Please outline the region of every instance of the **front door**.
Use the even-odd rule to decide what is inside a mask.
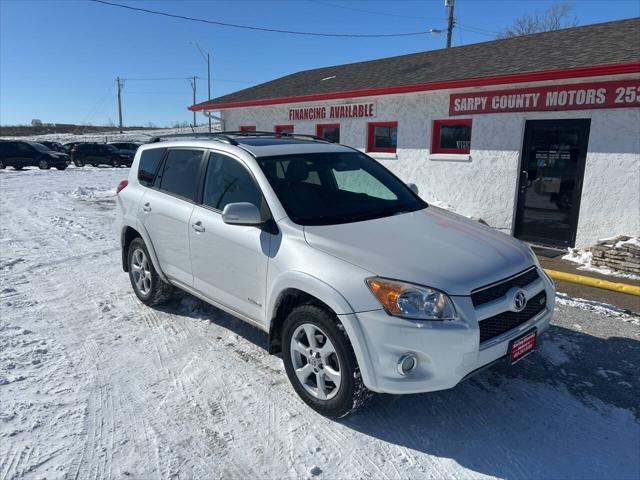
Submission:
[[[190,249],[195,288],[206,296],[246,316],[260,324],[264,323],[265,313],[266,278],[271,240],[271,234],[256,227],[225,224],[222,218],[222,211],[228,203],[247,202],[261,208],[263,200],[261,192],[249,171],[238,160],[217,152],[210,152],[205,178],[202,200],[202,206],[198,205],[194,208],[190,224]]]
[[[526,122],[520,172],[515,229],[514,235],[521,240],[557,247],[573,247],[575,242],[582,186],[588,142],[590,119],[576,120],[532,120]]]

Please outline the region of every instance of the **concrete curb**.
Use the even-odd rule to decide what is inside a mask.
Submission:
[[[617,282],[612,282],[591,277],[548,269],[544,270],[552,279],[585,285],[610,290],[637,296],[640,296],[640,286]]]

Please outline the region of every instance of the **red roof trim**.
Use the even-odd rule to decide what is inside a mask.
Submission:
[[[355,90],[314,94],[298,96],[263,99],[239,102],[205,104],[201,105],[193,105],[188,108],[192,111],[229,109],[233,108],[317,101],[405,93],[435,90],[518,83],[608,75],[640,72],[640,62],[628,62],[630,63],[615,64],[552,70],[488,77],[480,77],[458,80],[445,81]]]

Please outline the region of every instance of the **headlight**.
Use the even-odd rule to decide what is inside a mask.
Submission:
[[[435,289],[404,282],[376,277],[372,277],[366,280],[367,285],[389,314],[410,319],[429,320],[451,320],[457,317],[453,304],[447,295]]]

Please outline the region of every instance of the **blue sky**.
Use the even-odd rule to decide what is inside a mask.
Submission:
[[[145,81],[132,79],[199,76],[197,101],[206,100],[206,65],[192,42],[197,42],[212,55],[212,95],[217,96],[300,70],[440,48],[444,45],[445,35],[427,35],[401,38],[359,39],[305,37],[234,29],[154,16],[86,1],[56,1],[0,0],[0,124],[28,123],[35,117],[47,122],[104,124],[110,121],[117,122],[116,75],[127,79],[123,91],[124,125],[144,125],[150,122],[160,126],[193,119],[186,107],[191,103],[192,91],[187,79]],[[446,27],[444,0],[391,1],[292,0],[288,1],[150,1],[112,0],[134,6],[200,18],[272,28],[335,33],[389,33],[418,31]],[[456,18],[461,27],[454,30],[453,46],[491,40],[492,36],[522,14],[546,9],[555,2],[519,0],[504,1],[456,0]],[[580,25],[640,16],[640,0],[577,0],[572,3]],[[468,29],[481,29],[484,33],[474,33]]]

